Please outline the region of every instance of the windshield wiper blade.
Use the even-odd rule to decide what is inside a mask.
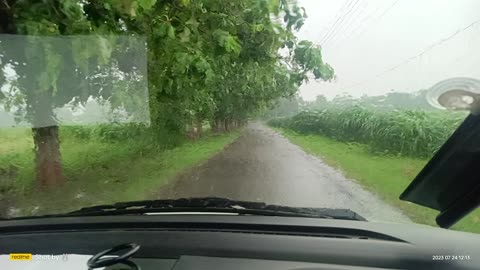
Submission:
[[[111,215],[144,214],[150,213],[173,212],[217,212],[256,215],[279,216],[322,218],[365,221],[367,220],[350,209],[309,208],[302,208],[274,205],[270,205],[260,202],[238,201],[215,197],[206,197],[202,198],[187,198],[167,200],[152,200],[125,202],[116,203],[111,205],[100,205],[91,207],[87,207],[68,213],[61,216],[88,216]]]

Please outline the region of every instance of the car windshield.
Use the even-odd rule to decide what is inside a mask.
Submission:
[[[86,207],[143,200],[214,197],[300,208],[349,209],[370,222],[417,223],[434,226],[438,211],[400,200],[399,196],[478,103],[480,91],[480,15],[480,2],[475,0],[444,1],[374,0],[181,0],[169,1],[147,0],[117,1],[72,0],[68,1],[1,1],[0,13],[0,217],[8,218],[63,214]],[[480,233],[480,212],[476,210],[454,226],[454,230]]]

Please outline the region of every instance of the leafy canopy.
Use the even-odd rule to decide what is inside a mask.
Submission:
[[[279,98],[293,96],[302,82],[311,74],[317,79],[330,80],[334,75],[333,68],[323,62],[320,48],[308,41],[298,41],[294,33],[302,27],[307,13],[292,0],[239,0],[235,1],[209,0],[196,1],[184,0],[159,1],[155,0],[46,0],[39,3],[26,3],[29,1],[11,1],[0,10],[3,19],[0,26],[0,31],[6,34],[29,35],[33,42],[36,38],[88,35],[85,39],[71,39],[68,47],[72,52],[61,52],[50,42],[44,42],[37,46],[1,48],[3,70],[7,65],[19,75],[15,82],[19,91],[8,99],[27,104],[27,114],[38,114],[39,102],[46,102],[49,109],[58,108],[74,100],[79,104],[85,104],[89,97],[110,98],[113,90],[107,91],[108,82],[99,80],[99,74],[107,73],[113,69],[124,73],[123,79],[135,78],[134,64],[122,63],[118,54],[129,54],[134,59],[141,58],[142,47],[146,47],[150,112],[153,125],[159,130],[183,132],[185,124],[195,119],[205,120],[218,119],[242,120],[260,108],[267,106]],[[146,38],[145,46],[129,46],[130,39],[120,40],[121,36]],[[123,95],[117,103],[122,105],[128,101],[128,95]],[[122,84],[135,92],[135,85]],[[94,83],[104,85],[100,87],[87,87]],[[47,100],[56,100],[55,104],[50,104]],[[71,89],[71,85],[77,85],[78,89]],[[5,76],[1,81],[7,83]]]

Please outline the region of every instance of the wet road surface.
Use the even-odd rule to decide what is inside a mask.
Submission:
[[[396,222],[410,222],[408,218],[399,211],[383,202],[375,195],[367,191],[354,181],[346,178],[342,173],[324,163],[321,159],[311,156],[276,132],[260,123],[251,123],[245,129],[237,140],[208,161],[182,174],[161,189],[158,194],[159,198],[203,197],[208,196],[224,197],[236,200],[259,201],[274,204],[303,207],[319,207],[351,209],[371,221]]]

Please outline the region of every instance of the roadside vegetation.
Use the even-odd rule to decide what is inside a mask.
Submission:
[[[272,126],[285,128],[305,134],[320,134],[341,141],[361,143],[368,145],[370,151],[374,153],[390,154],[423,158],[431,157],[447,139],[466,116],[462,113],[430,112],[414,110],[402,110],[380,111],[356,105],[345,107],[328,107],[322,110],[305,110],[292,117],[274,119],[269,122]]]
[[[303,148],[306,152],[320,157],[330,165],[339,169],[344,172],[346,176],[358,182],[369,190],[377,194],[388,203],[400,209],[415,222],[435,226],[435,218],[438,212],[430,209],[399,200],[399,196],[424,166],[437,149],[441,146],[466,116],[462,113],[451,113],[433,110],[406,110],[387,108],[383,106],[374,107],[367,104],[358,105],[358,103],[344,104],[323,101],[321,106],[306,103],[296,109],[300,111],[292,116],[271,119],[268,124],[276,128],[293,143]],[[480,211],[478,210],[454,226],[452,229],[480,233]]]
[[[302,26],[307,15],[304,9],[291,0],[241,0],[237,1],[209,0],[194,1],[186,0],[165,1],[147,0],[107,1],[44,1],[36,3],[15,1],[0,9],[0,33],[5,37],[0,48],[0,129],[0,198],[3,207],[30,209],[17,215],[62,211],[84,205],[145,198],[145,193],[158,186],[176,172],[210,156],[235,137],[235,130],[245,124],[247,119],[280,98],[294,95],[301,84],[309,78],[327,81],[334,77],[334,69],[323,61],[320,47],[309,41],[299,40],[295,34]],[[107,100],[112,111],[120,112],[128,121],[116,121],[114,117],[109,123],[132,122],[145,124],[116,124],[88,127],[78,123],[74,126],[58,125],[58,109],[74,117],[80,117],[71,110],[87,108],[89,103],[104,104]],[[17,123],[34,129],[9,129]],[[146,97],[135,95],[146,89]],[[204,129],[207,124],[212,133],[205,134]],[[183,143],[187,139],[196,143]],[[84,112],[83,119],[90,115]]]
[[[238,137],[238,131],[220,134],[213,133],[207,128],[203,137],[192,141],[185,138],[177,140],[176,145],[160,144],[162,140],[150,132],[148,128],[142,125],[103,125],[94,127],[61,127],[62,157],[67,182],[48,192],[38,192],[39,185],[35,181],[35,166],[33,159],[31,129],[23,128],[0,129],[0,190],[1,214],[11,216],[36,215],[50,213],[61,213],[92,205],[107,204],[122,201],[152,199],[160,187],[180,172],[208,159]]]

